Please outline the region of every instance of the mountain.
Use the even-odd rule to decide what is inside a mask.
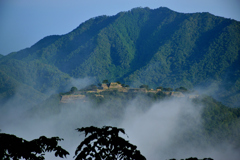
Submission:
[[[165,7],[161,7],[157,9],[141,8],[135,8],[126,12],[121,12],[113,16],[101,16],[92,18],[81,24],[74,30],[64,35],[55,35],[46,37],[41,40],[29,48],[24,49],[18,52],[11,53],[0,58],[1,85],[0,90],[1,96],[5,98],[11,95],[12,90],[21,84],[28,86],[36,93],[44,94],[50,90],[62,91],[69,82],[72,77],[76,78],[93,77],[97,83],[105,79],[112,81],[120,81],[132,86],[138,86],[142,84],[147,84],[152,88],[160,86],[176,88],[182,86],[190,89],[199,86],[204,86],[207,88],[213,84],[217,84],[214,94],[219,99],[226,104],[233,107],[239,106],[240,92],[240,23],[237,21],[215,16],[209,13],[194,13],[188,14],[175,12]]]

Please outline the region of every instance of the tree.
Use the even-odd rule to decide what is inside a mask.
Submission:
[[[140,88],[144,88],[148,90],[149,88],[149,86],[148,85],[144,85],[144,84],[140,86]]]
[[[190,157],[190,158],[185,159],[187,160],[198,160],[198,158],[194,157]]]
[[[174,90],[176,91],[185,92],[189,91],[184,87],[180,87],[176,89]]]
[[[78,89],[76,87],[72,87],[70,91],[73,93],[77,91]]]
[[[173,91],[173,89],[171,88],[163,88],[163,91]]]
[[[88,86],[83,89],[84,90],[96,90],[98,87],[96,85],[92,84]]]
[[[159,89],[163,90],[163,87],[161,86],[160,86],[155,89]]]
[[[109,126],[104,126],[103,128],[99,128],[92,126],[90,127],[86,127],[75,129],[80,132],[85,132],[85,138],[76,149],[75,154],[76,160],[80,160],[91,159],[93,158],[97,160],[103,159],[106,160],[126,160],[124,159],[131,160],[144,160],[146,159],[140,152],[135,145],[133,145],[121,137],[119,137],[119,132],[125,134],[125,131],[123,129]]]
[[[125,88],[129,87],[129,85],[123,84],[122,85],[121,83],[122,87],[127,87]]]
[[[31,160],[45,160],[44,156],[45,152],[50,152],[54,151],[56,157],[62,157],[60,158],[67,157],[65,156],[70,154],[60,146],[58,146],[58,141],[64,140],[58,137],[54,137],[48,138],[44,136],[41,136],[40,138],[32,140],[33,141],[28,141],[18,137],[17,136],[4,133],[0,133],[0,157],[4,160],[10,160],[10,158],[14,160],[24,158],[22,159]]]
[[[104,80],[101,82],[106,84],[110,82],[107,80]]]
[[[119,81],[115,82],[121,85],[121,82]]]

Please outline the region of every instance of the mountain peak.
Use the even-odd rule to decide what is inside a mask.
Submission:
[[[111,81],[119,81],[134,86],[138,86],[142,84],[148,84],[152,87],[163,86],[169,86],[173,88],[181,86],[189,88],[211,81],[220,81],[229,84],[232,92],[237,93],[240,89],[235,87],[240,79],[238,75],[239,67],[233,67],[240,63],[239,58],[239,50],[240,42],[238,38],[240,34],[238,31],[240,26],[239,22],[233,21],[206,13],[195,13],[187,14],[175,12],[165,7],[160,7],[156,9],[143,8],[139,7],[126,12],[122,12],[112,16],[99,16],[88,20],[80,25],[75,29],[67,34],[59,36],[50,36],[44,38],[30,48],[1,58],[2,63],[4,58],[6,60],[16,59],[20,62],[14,62],[14,69],[4,67],[4,71],[9,72],[13,77],[17,77],[13,72],[20,64],[23,66],[31,63],[35,66],[51,66],[46,72],[47,75],[54,75],[61,72],[62,75],[76,78],[93,77],[98,83],[107,78]],[[54,82],[45,82],[45,88],[51,87]],[[29,80],[25,80],[23,77],[18,79],[27,84]],[[33,88],[43,88],[37,85]],[[24,67],[19,66],[19,70]],[[31,72],[28,76],[32,77]],[[3,68],[4,65],[0,64]]]

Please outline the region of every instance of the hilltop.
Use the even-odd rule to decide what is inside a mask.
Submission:
[[[74,103],[79,100],[86,101],[86,97],[90,95],[96,97],[105,98],[106,93],[108,94],[107,95],[116,93],[121,93],[127,95],[132,94],[136,95],[140,94],[144,94],[148,95],[149,94],[153,94],[150,96],[154,96],[158,97],[159,96],[164,97],[168,96],[179,97],[183,97],[187,96],[190,98],[195,98],[199,96],[195,94],[189,94],[191,92],[186,89],[187,88],[182,87],[175,89],[175,91],[171,88],[167,88],[159,87],[156,89],[150,89],[149,90],[148,85],[142,85],[138,88],[132,88],[124,85],[119,82],[113,82],[109,83],[105,83],[101,84],[102,85],[98,87],[95,85],[90,85],[83,89],[77,90],[77,88],[73,87],[72,88],[69,92],[63,93],[61,94],[61,98],[60,102],[63,103]],[[188,95],[185,95],[186,92]]]
[[[54,35],[45,37],[29,48],[0,57],[0,72],[1,76],[0,81],[0,96],[2,101],[15,95],[21,86],[26,86],[24,91],[22,91],[21,97],[26,97],[30,92],[33,99],[39,99],[39,94],[43,98],[48,92],[53,90],[57,93],[66,91],[66,87],[69,85],[72,78],[80,78],[91,77],[98,83],[105,79],[112,81],[119,81],[134,87],[146,84],[153,88],[160,86],[169,86],[173,88],[177,88],[181,86],[188,88],[193,88],[197,86],[203,86],[207,88],[212,84],[218,84],[213,94],[225,104],[232,107],[239,107],[240,87],[240,22],[233,20],[215,16],[209,13],[194,13],[188,14],[175,12],[165,7],[161,7],[156,9],[142,8],[135,8],[126,12],[121,12],[113,16],[101,16],[92,18],[81,24],[74,30],[64,35]]]

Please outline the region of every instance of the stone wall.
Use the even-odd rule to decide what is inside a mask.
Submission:
[[[122,88],[121,84],[115,83],[117,82],[112,82],[111,84],[110,82],[109,89],[117,89]]]
[[[61,101],[59,102],[64,103],[69,103],[77,100],[81,100],[85,98],[87,96],[83,95],[64,95],[61,97]]]

